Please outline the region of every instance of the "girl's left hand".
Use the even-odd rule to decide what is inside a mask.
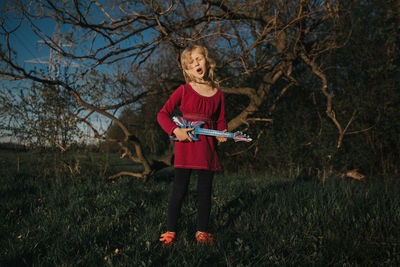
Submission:
[[[227,141],[227,138],[226,137],[216,136],[216,140],[217,138],[218,142],[222,142],[220,143],[225,142]],[[224,130],[223,131],[223,132],[227,132],[227,129],[226,129]]]

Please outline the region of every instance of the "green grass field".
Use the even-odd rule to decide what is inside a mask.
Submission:
[[[217,239],[217,244],[213,247],[198,246],[194,241],[196,214],[196,178],[192,179],[189,192],[183,207],[178,240],[174,246],[166,248],[158,243],[159,234],[165,230],[167,200],[172,188],[172,169],[167,169],[146,182],[130,177],[124,177],[111,181],[107,177],[115,171],[129,167],[129,162],[119,161],[117,155],[78,154],[62,160],[73,166],[79,158],[80,171],[72,172],[66,167],[62,167],[60,158],[54,155],[44,155],[29,153],[16,154],[2,151],[0,155],[1,176],[0,233],[0,266],[7,266],[162,266],[364,266],[400,266],[400,185],[398,181],[386,181],[370,178],[363,182],[329,177],[324,185],[315,178],[296,179],[258,174],[217,175],[214,182],[213,201],[210,229]]]

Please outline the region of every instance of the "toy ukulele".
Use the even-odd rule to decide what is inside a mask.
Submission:
[[[207,129],[201,128],[201,126],[206,123],[203,121],[189,121],[184,118],[180,116],[175,116],[171,118],[173,119],[172,120],[175,124],[181,128],[194,128],[194,130],[190,132],[188,132],[189,137],[193,140],[195,141],[199,141],[200,140],[197,136],[198,134],[212,136],[219,136],[223,137],[232,138],[236,142],[240,141],[251,142],[252,140],[250,137],[243,133],[238,131],[234,133],[218,131],[217,130]],[[179,140],[174,136],[170,136],[170,140],[171,139],[175,141]]]

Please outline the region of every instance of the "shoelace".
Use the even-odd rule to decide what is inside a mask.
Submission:
[[[215,241],[215,240],[212,234],[204,232],[200,232],[196,237],[197,242],[200,243],[205,244],[214,245]]]
[[[161,238],[159,239],[164,245],[168,245],[172,244],[175,237],[175,233],[169,232],[165,232],[167,233],[161,234]]]

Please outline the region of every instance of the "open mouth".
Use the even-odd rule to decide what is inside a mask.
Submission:
[[[203,72],[202,68],[197,68],[196,71],[199,75],[203,74]]]

